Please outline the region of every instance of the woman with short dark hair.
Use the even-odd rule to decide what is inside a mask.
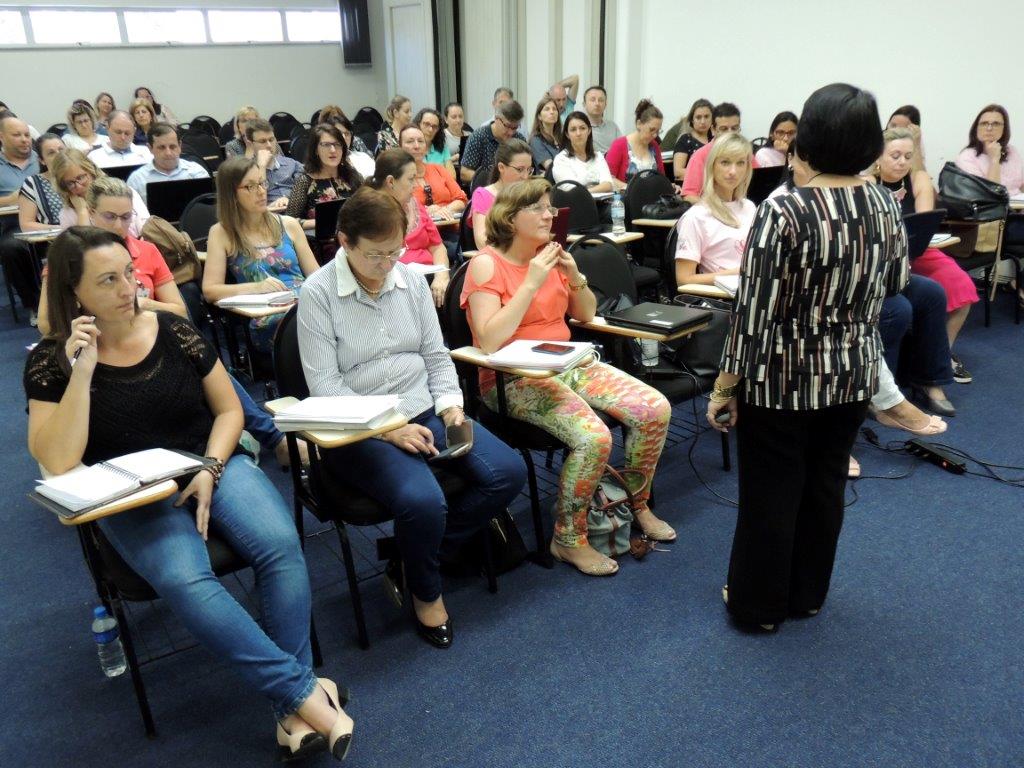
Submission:
[[[722,594],[735,621],[772,630],[789,616],[817,614],[826,599],[843,515],[845,486],[851,449],[878,381],[882,349],[877,325],[885,295],[901,290],[908,280],[907,238],[899,207],[889,192],[857,175],[882,153],[882,131],[874,96],[848,84],[833,84],[814,91],[802,108],[796,156],[809,167],[806,185],[765,201],[757,211],[746,246],[731,327],[706,415],[711,426],[723,432],[738,424],[739,508],[727,583]]]

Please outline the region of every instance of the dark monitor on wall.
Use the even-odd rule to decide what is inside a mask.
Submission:
[[[367,4],[367,0],[339,0],[339,6],[341,25],[341,40],[343,49],[344,63],[346,67],[367,67],[372,65],[370,33]]]

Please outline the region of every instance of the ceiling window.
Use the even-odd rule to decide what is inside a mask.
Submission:
[[[289,41],[298,42],[341,41],[340,18],[338,11],[286,11],[286,22]]]
[[[122,42],[116,11],[76,11],[54,10],[33,10],[29,13],[34,39],[37,44],[73,45],[118,44]]]
[[[280,12],[255,10],[231,11],[209,10],[208,14],[211,38],[213,43],[278,42],[283,42],[283,35]]]
[[[124,17],[129,43],[203,43],[207,41],[204,21],[202,12],[198,10],[179,10],[177,11],[124,11]]]

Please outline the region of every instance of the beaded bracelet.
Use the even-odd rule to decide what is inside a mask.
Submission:
[[[218,486],[224,471],[225,465],[223,461],[214,457],[204,457],[212,461],[215,463],[201,467],[201,471],[208,471],[213,477],[214,483],[214,487]]]

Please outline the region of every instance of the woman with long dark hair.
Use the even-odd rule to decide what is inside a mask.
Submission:
[[[299,220],[303,228],[312,228],[315,224],[314,215],[316,203],[336,199],[346,199],[359,187],[363,180],[360,174],[348,162],[349,146],[336,124],[321,123],[311,129],[306,158],[304,173],[297,176],[288,202],[286,214]]]

